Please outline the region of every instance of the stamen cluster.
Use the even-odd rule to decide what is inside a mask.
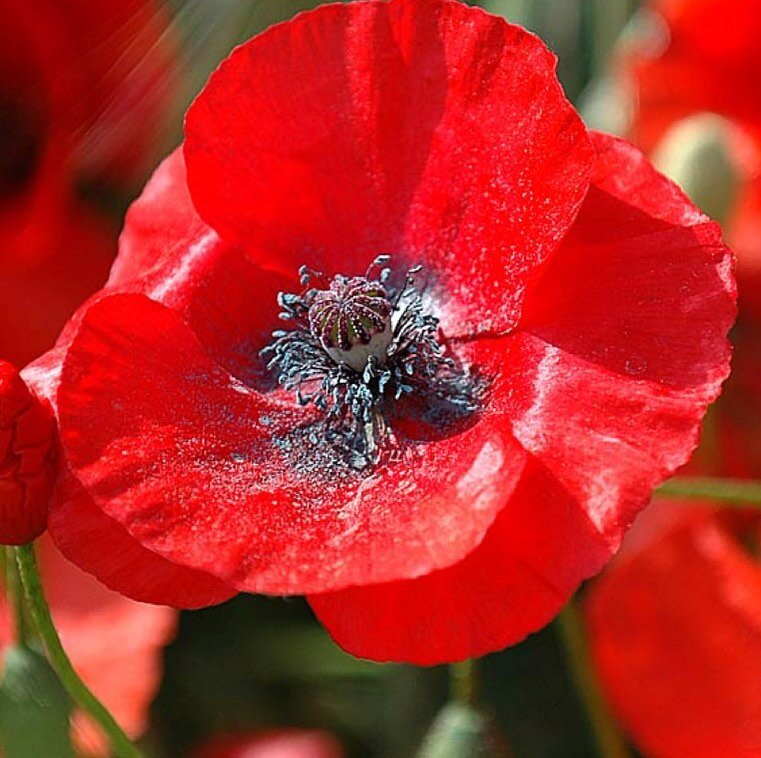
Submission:
[[[302,294],[279,293],[280,318],[294,324],[293,329],[273,331],[273,341],[262,353],[269,358],[268,367],[276,372],[280,385],[295,392],[300,405],[313,404],[324,413],[324,437],[343,447],[351,464],[359,469],[377,462],[394,437],[390,423],[393,405],[407,395],[423,401],[429,422],[445,416],[463,416],[475,410],[477,398],[476,381],[446,351],[439,339],[439,319],[424,311],[422,298],[414,283],[421,267],[409,269],[400,287],[391,286],[392,271],[385,266],[390,256],[378,256],[363,277],[346,277],[339,275],[328,281],[324,274],[302,267],[300,273],[304,290]]]

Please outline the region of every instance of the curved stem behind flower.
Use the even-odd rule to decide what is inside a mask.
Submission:
[[[676,477],[667,481],[656,490],[655,494],[660,497],[677,498],[690,498],[723,501],[727,504],[745,507],[754,507],[761,508],[761,481],[733,479],[702,477]]]
[[[40,580],[33,544],[28,544],[15,548],[18,569],[25,592],[30,611],[51,663],[58,676],[71,697],[101,728],[108,737],[115,755],[119,758],[141,758],[141,754],[123,731],[111,714],[93,694],[77,674],[62,645],[56,629],[53,623]]]
[[[604,696],[596,679],[588,653],[583,624],[576,602],[572,597],[558,617],[559,632],[564,645],[567,661],[575,682],[577,691],[583,702],[589,722],[592,728],[601,758],[629,758],[630,753],[610,716]]]

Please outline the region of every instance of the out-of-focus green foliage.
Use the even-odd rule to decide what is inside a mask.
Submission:
[[[69,725],[70,701],[56,675],[45,657],[30,648],[22,646],[14,646],[7,649],[3,657],[0,691],[0,743],[4,758],[75,758],[69,735]]]
[[[446,667],[425,668],[373,663],[354,659],[335,646],[301,599],[280,600],[241,596],[221,606],[183,615],[179,637],[167,652],[165,682],[154,708],[155,741],[173,758],[185,757],[188,746],[213,734],[277,726],[298,726],[327,729],[340,736],[350,756],[373,758],[410,758],[416,753],[435,716],[447,700],[448,686]],[[514,756],[557,758],[595,755],[586,722],[565,666],[559,640],[552,629],[547,629],[516,647],[479,661],[482,696]]]

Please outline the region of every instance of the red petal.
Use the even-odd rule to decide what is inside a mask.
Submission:
[[[724,60],[734,60],[761,65],[758,55],[758,40],[761,35],[761,2],[757,0],[738,0],[733,4],[732,13],[726,13],[726,5],[723,0],[656,0],[652,4],[670,25],[677,46],[690,48],[699,56],[711,58],[713,62]]]
[[[516,322],[526,281],[553,249],[572,223],[585,192],[594,158],[584,127],[565,98],[555,76],[555,58],[536,37],[478,9],[445,0],[396,0],[329,5],[273,28],[239,48],[222,64],[187,114],[185,151],[192,197],[202,217],[226,239],[240,241],[262,262],[290,272],[303,263],[330,273],[361,274],[379,253],[389,253],[409,264],[426,263],[449,311],[440,313],[446,333],[507,330]]]
[[[524,459],[498,414],[484,411],[471,428],[445,439],[417,442],[400,459],[366,473],[350,471],[345,464],[337,464],[329,447],[309,444],[303,430],[316,411],[300,408],[291,400],[265,399],[231,377],[208,358],[188,327],[170,310],[139,295],[119,295],[96,301],[85,313],[66,356],[58,392],[58,413],[67,461],[98,507],[124,526],[141,544],[170,560],[214,574],[242,590],[287,594],[317,591],[423,574],[457,561],[477,545],[515,485]]]
[[[481,656],[518,642],[550,621],[574,592],[582,578],[596,572],[609,557],[595,528],[582,515],[575,501],[550,474],[535,463],[528,468],[508,505],[501,511],[482,543],[460,563],[417,579],[353,588],[309,597],[310,604],[337,643],[354,655],[380,661],[402,661],[425,666]]]
[[[263,270],[253,263],[238,249],[221,241],[217,234],[199,218],[188,194],[184,162],[181,151],[177,150],[159,166],[140,197],[129,210],[119,242],[119,253],[108,283],[112,289],[142,293],[180,313],[203,344],[206,352],[229,371],[240,378],[251,379],[263,371],[259,351],[270,342],[272,329],[283,327],[278,318],[277,294],[281,291],[296,291],[299,285],[295,278]]]
[[[685,510],[650,538],[645,548],[625,555],[593,586],[587,605],[590,638],[597,670],[616,714],[644,753],[665,758],[734,756],[758,756],[761,748],[758,725],[761,721],[761,572],[756,560],[747,554],[718,519],[709,514]]]
[[[595,138],[600,154],[592,186],[572,233],[526,300],[527,314],[522,330],[497,342],[508,346],[491,350],[483,339],[470,346],[479,353],[475,363],[494,375],[494,360],[506,368],[499,384],[500,412],[511,420],[516,437],[535,459],[480,547],[459,564],[416,580],[357,588],[309,598],[323,622],[339,643],[354,654],[375,659],[435,663],[483,654],[516,642],[551,619],[583,579],[600,570],[636,514],[648,501],[653,488],[686,460],[695,445],[698,423],[727,372],[728,346],[725,335],[734,315],[729,251],[722,245],[718,230],[628,144],[598,134]]]
[[[507,360],[514,368],[514,433],[527,450],[541,460],[576,498],[613,550],[638,510],[645,505],[653,488],[686,461],[696,445],[699,422],[728,372],[729,344],[725,336],[735,316],[731,253],[722,243],[719,228],[699,213],[673,184],[657,173],[634,148],[622,141],[597,134],[596,141],[600,154],[592,187],[572,233],[526,301],[526,317]]]
[[[50,535],[63,554],[80,568],[93,575],[110,589],[137,601],[189,609],[204,607],[222,602],[235,595],[235,590],[211,575],[173,563],[143,547],[116,521],[105,515],[91,500],[82,486],[70,472],[64,470],[61,474],[50,510],[48,527]]]
[[[165,3],[158,0],[129,0],[113,3],[96,0],[36,0],[32,3],[2,1],[3,24],[0,30],[0,87],[33,115],[42,115],[44,139],[40,167],[43,172],[51,168],[58,177],[80,171],[107,175],[109,179],[127,182],[142,177],[147,165],[155,158],[165,117],[171,113],[168,103],[177,83],[177,47]]]

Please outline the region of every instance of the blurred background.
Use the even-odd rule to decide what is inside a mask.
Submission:
[[[238,42],[319,3],[295,0],[126,0],[109,8],[106,0],[28,0],[25,6],[0,0],[5,20],[0,42],[0,356],[23,365],[50,347],[68,314],[105,280],[123,216],[159,159],[181,140],[183,112],[216,65]],[[704,503],[656,504],[612,569],[581,593],[569,615],[517,646],[479,662],[480,693],[512,757],[571,758],[575,756],[761,756],[761,575],[757,568],[758,524],[753,514],[716,512]],[[725,233],[740,255],[741,317],[736,333],[736,374],[710,418],[692,473],[741,477],[761,477],[759,337],[755,328],[761,239],[761,210],[757,148],[761,122],[761,3],[708,0],[665,0],[642,4],[636,0],[483,0],[482,7],[535,31],[559,55],[558,77],[590,126],[629,137],[684,186],[698,204],[725,224]],[[368,663],[344,654],[330,640],[302,600],[242,596],[215,608],[171,617],[139,652],[114,641],[91,666],[121,672],[103,688],[124,689],[145,747],[155,756],[249,756],[406,758],[415,754],[448,695],[448,670]],[[75,624],[95,626],[98,640],[104,623],[62,597],[57,611]],[[127,681],[149,656],[150,666],[136,695]],[[104,752],[97,738],[82,737],[78,748],[89,755]],[[278,752],[252,752],[269,740]]]

